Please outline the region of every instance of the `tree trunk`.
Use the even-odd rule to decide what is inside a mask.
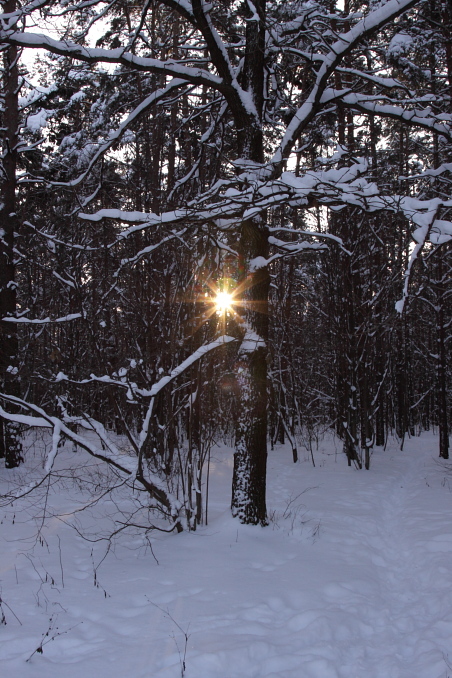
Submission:
[[[267,425],[268,306],[270,279],[267,265],[254,270],[253,262],[259,257],[268,258],[268,232],[265,215],[244,221],[241,229],[239,247],[239,283],[241,307],[240,311],[244,336],[239,353],[236,376],[240,394],[239,414],[236,426],[236,451],[234,457],[231,509],[233,514],[246,524],[267,524],[266,501]],[[240,158],[261,164],[264,159],[262,121],[264,98],[265,0],[257,0],[254,4],[258,18],[251,13],[246,30],[246,49],[244,62],[242,87],[251,95],[259,120],[249,115],[245,120],[241,110],[238,121],[238,150]]]
[[[268,334],[268,299],[270,279],[267,266],[250,273],[240,283],[245,288],[242,297],[242,316],[245,333],[239,353],[236,376],[240,395],[239,417],[236,426],[236,451],[234,457],[234,464],[231,507],[233,515],[238,517],[243,523],[267,525],[266,502],[267,423],[267,376]],[[249,261],[258,256],[268,257],[268,239],[266,228],[256,220],[243,223],[240,248],[245,267],[249,272]]]
[[[18,221],[16,211],[16,171],[19,115],[18,110],[18,47],[10,46],[4,51],[3,78],[4,107],[3,118],[3,167],[1,188],[0,231],[0,319],[15,315],[16,307],[16,291],[14,253],[14,239]],[[19,384],[16,376],[17,370],[16,364],[18,351],[17,328],[16,323],[0,321],[0,374],[1,390],[10,395],[19,395]],[[20,426],[16,423],[0,419],[0,457],[5,458],[5,467],[10,468],[18,466],[23,459],[20,436]],[[16,8],[16,0],[10,0],[4,4],[4,13],[14,12]]]

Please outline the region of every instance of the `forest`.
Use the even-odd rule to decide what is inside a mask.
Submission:
[[[326,434],[336,436],[346,465],[371,477],[374,452],[395,438],[400,447],[423,431],[438,432],[439,457],[448,459],[451,410],[452,236],[452,0],[217,0],[2,0],[0,42],[2,46],[0,260],[0,456],[6,469],[19,469],[26,460],[26,438],[34,429],[47,431],[50,441],[39,477],[26,487],[27,494],[51,476],[59,453],[67,444],[103,464],[136,503],[129,522],[146,530],[191,531],[207,522],[211,448],[222,441],[233,449],[231,510],[238,523],[267,526],[267,453],[276,445],[287,444],[294,463],[306,449],[315,465],[315,449]]]

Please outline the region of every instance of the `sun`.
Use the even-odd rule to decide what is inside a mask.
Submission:
[[[217,291],[216,295],[214,300],[216,312],[219,314],[223,314],[227,312],[232,310],[233,299],[233,295],[227,292],[223,291]]]

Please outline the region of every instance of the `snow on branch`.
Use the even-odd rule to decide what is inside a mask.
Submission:
[[[329,79],[341,62],[355,47],[369,36],[406,11],[417,4],[418,0],[390,0],[372,11],[354,25],[348,32],[339,34],[337,39],[330,47],[329,53],[323,57],[317,74],[315,83],[305,101],[295,114],[287,127],[285,134],[268,167],[270,174],[278,173],[283,160],[288,157],[297,139],[323,105],[321,100]]]
[[[169,375],[161,378],[158,382],[156,382],[146,394],[147,395],[152,397],[156,396],[159,391],[171,381],[180,375],[197,361],[213,350],[234,341],[238,340],[230,336],[224,335],[205,345],[204,345],[199,348],[177,367],[173,369]]]
[[[61,434],[75,443],[94,457],[105,462],[127,477],[136,479],[147,491],[152,498],[157,500],[173,521],[173,527],[181,530],[179,513],[182,507],[181,502],[170,493],[158,476],[148,471],[145,477],[137,473],[137,464],[136,457],[120,452],[104,434],[105,430],[102,425],[91,418],[78,418],[68,417],[69,423],[77,422],[87,429],[95,432],[103,443],[104,447],[100,449],[87,437],[76,433],[68,427],[63,419],[49,415],[41,408],[20,398],[6,394],[0,392],[0,398],[29,412],[40,416],[31,416],[9,413],[0,406],[0,414],[3,418],[33,427],[39,427],[52,428],[52,447],[46,459],[44,467],[45,473],[44,477],[31,483],[26,487],[19,490],[14,496],[24,496],[39,486],[51,471],[58,451],[58,444]]]
[[[223,93],[230,92],[231,88],[225,84],[222,78],[210,73],[204,69],[181,65],[171,59],[164,61],[148,57],[143,57],[124,50],[124,48],[108,49],[86,47],[70,41],[60,41],[43,34],[12,32],[3,29],[0,33],[0,41],[26,48],[44,49],[52,53],[92,64],[103,63],[108,63],[126,66],[139,71],[150,72],[182,79],[188,83],[212,87]]]
[[[409,109],[394,105],[378,103],[379,96],[365,96],[361,94],[349,93],[344,92],[344,96],[333,90],[325,91],[325,97],[330,96],[334,93],[345,104],[363,113],[368,113],[400,121],[432,132],[436,132],[452,141],[452,131],[451,127],[452,115],[446,114],[441,114],[436,116],[427,112],[416,109]]]
[[[337,72],[354,75],[367,81],[387,89],[395,89],[393,88],[401,89],[411,94],[405,84],[394,78],[382,77],[353,68],[340,66],[336,68]]]
[[[170,226],[182,223],[197,226],[212,224],[219,230],[228,231],[247,219],[255,217],[270,209],[285,204],[293,208],[308,207],[313,204],[322,204],[334,209],[340,209],[347,205],[357,207],[367,212],[386,211],[396,213],[402,212],[406,218],[416,224],[439,205],[443,207],[452,207],[452,200],[423,200],[397,195],[382,195],[374,182],[369,182],[365,176],[368,170],[367,161],[360,159],[346,167],[310,170],[298,176],[291,172],[283,172],[279,179],[266,181],[259,178],[259,173],[249,168],[233,179],[220,181],[206,193],[189,203],[184,208],[160,214],[103,209],[93,214],[79,214],[81,219],[99,222],[102,218],[114,219],[133,224],[118,235],[121,240],[135,232],[161,225]],[[431,241],[439,244],[452,238],[452,222],[435,219],[429,231]],[[331,235],[307,231],[302,233],[317,238],[335,238]],[[271,244],[282,246],[280,242]],[[287,252],[291,249],[283,246]]]
[[[423,213],[418,212],[411,217],[414,222],[418,224],[418,228],[414,231],[413,236],[416,242],[416,244],[411,253],[406,270],[404,273],[404,284],[402,298],[395,303],[395,308],[398,313],[402,314],[408,297],[410,280],[413,266],[419,254],[422,250],[429,237],[433,226],[436,222],[436,216],[441,205],[439,200],[430,200],[431,207],[430,211]]]
[[[48,324],[68,322],[83,317],[81,313],[74,313],[58,318],[52,319],[49,317],[42,319],[31,319],[23,317],[3,317],[2,320],[3,322],[7,322],[19,324],[34,324],[43,325]]]
[[[36,11],[44,8],[48,4],[48,0],[33,0],[20,8],[19,8],[13,12],[0,14],[0,19],[1,25],[3,31],[11,30],[20,20]]]
[[[60,427],[60,434],[64,434],[68,438],[84,449],[93,456],[107,462],[118,470],[129,475],[134,471],[135,465],[132,458],[125,455],[109,455],[108,452],[101,450],[89,440],[72,431],[65,423],[62,419],[49,415],[41,408],[34,404],[12,395],[0,393],[0,398],[6,401],[38,416],[26,416],[14,413],[15,414],[7,413],[3,408],[0,413],[3,418],[21,423],[31,427],[42,427],[54,429],[56,426]]]
[[[142,462],[141,457],[143,448],[149,434],[149,426],[153,411],[155,397],[166,385],[172,381],[205,355],[215,349],[236,340],[234,337],[223,335],[207,345],[202,346],[178,366],[172,370],[170,374],[163,377],[157,382],[147,391],[142,391],[142,395],[150,396],[151,398],[139,437],[140,457],[138,463],[138,472],[141,473]]]
[[[28,221],[24,221],[23,224],[34,230],[37,234],[46,239],[48,247],[51,251],[55,251],[55,245],[61,245],[68,248],[81,251],[89,251],[93,252],[101,249],[101,247],[96,247],[90,246],[64,241],[58,238],[53,234],[41,230],[36,226]]]
[[[52,428],[52,447],[46,459],[44,469],[47,476],[51,472],[57,454],[60,437],[64,435],[85,450],[92,456],[103,461],[112,466],[118,471],[140,482],[153,498],[157,500],[168,512],[178,530],[182,529],[180,522],[180,513],[183,507],[180,501],[170,493],[162,480],[148,468],[144,469],[142,453],[144,444],[148,435],[155,397],[164,387],[179,376],[196,362],[213,350],[237,340],[233,337],[224,335],[198,349],[167,375],[163,377],[148,390],[141,390],[141,394],[151,398],[139,437],[139,444],[134,444],[134,449],[139,452],[138,457],[122,453],[110,439],[102,424],[88,416],[70,417],[64,407],[62,418],[49,415],[40,407],[15,396],[0,392],[0,398],[30,413],[29,415],[8,412],[0,406],[0,416],[7,420],[33,427]],[[101,450],[88,438],[72,430],[67,424],[76,424],[96,434],[102,444]],[[84,382],[99,381],[110,384],[123,385],[118,382],[107,377],[95,378],[93,374],[91,379]],[[27,493],[42,483],[42,479],[20,491],[20,495]],[[66,376],[61,373],[59,380],[67,380]]]
[[[121,271],[126,265],[135,264],[139,262],[142,258],[167,243],[175,239],[181,239],[186,232],[189,229],[185,228],[177,232],[175,232],[159,241],[159,242],[148,246],[144,248],[132,257],[126,258],[121,260],[120,266],[118,270],[114,273],[114,277],[118,277]]]
[[[202,346],[178,366],[172,370],[170,374],[163,377],[159,381],[152,385],[150,389],[139,388],[136,383],[128,381],[126,377],[126,371],[123,367],[124,372],[119,371],[119,378],[113,378],[108,375],[98,376],[92,373],[89,378],[78,380],[71,379],[61,371],[55,377],[54,382],[66,382],[79,385],[85,385],[94,383],[98,383],[119,388],[130,392],[128,395],[129,399],[139,396],[147,398],[153,398],[169,383],[179,376],[195,362],[214,349],[236,340],[232,337],[224,335],[206,345]]]
[[[152,107],[159,103],[175,90],[177,90],[187,85],[186,81],[181,79],[173,78],[166,87],[160,89],[154,92],[144,99],[127,117],[119,126],[100,146],[91,159],[86,170],[74,180],[67,182],[52,182],[52,185],[61,185],[74,187],[80,184],[88,175],[97,161],[121,138],[126,130],[138,119]]]
[[[269,232],[286,232],[292,235],[301,235],[313,237],[320,239],[330,240],[339,246],[346,254],[350,255],[352,253],[344,247],[343,241],[341,238],[330,233],[326,233],[307,230],[301,230],[280,226],[268,228]],[[286,245],[290,245],[294,243],[288,243],[279,240],[270,235],[268,243],[277,245],[282,242]]]

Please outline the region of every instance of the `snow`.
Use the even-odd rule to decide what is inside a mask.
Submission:
[[[134,263],[153,248],[184,233],[188,223],[192,224],[213,221],[222,231],[244,220],[258,217],[269,207],[288,202],[293,206],[306,206],[309,198],[315,195],[319,201],[335,210],[342,209],[346,204],[357,206],[369,212],[382,210],[401,212],[416,225],[422,228],[428,227],[428,235],[433,243],[448,242],[452,233],[452,222],[432,219],[440,207],[452,207],[452,200],[435,198],[427,200],[397,195],[382,195],[374,182],[369,182],[365,177],[368,167],[365,158],[360,158],[349,167],[307,171],[299,177],[292,171],[283,171],[280,178],[263,183],[258,177],[264,170],[254,163],[246,167],[251,171],[240,174],[240,179],[254,182],[254,187],[239,192],[225,180],[218,182],[206,195],[183,208],[159,214],[113,209],[102,209],[93,214],[79,213],[78,218],[95,222],[106,218],[133,224],[121,232],[121,240],[129,237],[132,233],[156,226],[174,226],[182,222],[185,228],[177,233],[175,229],[167,238],[138,252],[133,258],[122,260],[122,265]],[[414,229],[414,238],[425,240],[424,230]],[[219,246],[233,253],[225,243],[217,242]],[[264,265],[262,259],[253,263],[258,268]],[[331,238],[331,234],[321,234],[322,238]],[[206,203],[216,193],[216,200]],[[243,165],[240,158],[235,164]],[[343,204],[337,204],[339,199]]]
[[[414,110],[387,104],[381,105],[376,96],[368,96],[354,93],[344,94],[341,98],[345,103],[363,112],[369,112],[398,120],[405,121],[409,123],[428,130],[434,130],[449,139],[451,133],[450,129],[450,125],[440,124],[436,120],[451,120],[446,116],[439,116],[429,115],[422,110],[419,116],[419,109]],[[322,100],[326,102],[340,95],[343,90],[339,91],[330,89],[326,91]]]
[[[33,132],[38,132],[43,128],[47,127],[47,121],[52,112],[42,109],[35,114],[28,116],[26,126]]]
[[[86,93],[82,89],[71,96],[69,100],[70,103],[74,103],[82,101],[86,98]]]
[[[19,96],[19,106],[23,109],[35,103],[40,99],[45,96],[52,94],[57,89],[57,85],[53,83],[49,86],[34,85],[32,89],[27,92],[25,96]]]
[[[105,142],[101,144],[94,154],[90,161],[88,168],[76,179],[69,183],[72,187],[81,183],[88,174],[98,159],[110,149],[115,142],[122,138],[125,142],[125,135],[132,132],[128,128],[147,110],[158,103],[176,88],[176,90],[185,84],[184,80],[173,78],[167,86],[156,91],[142,101],[123,121],[116,130],[112,130]],[[84,92],[79,92],[71,98],[71,101],[80,99]]]
[[[450,221],[440,220],[434,220],[432,227],[430,237],[431,242],[435,244],[442,244],[448,241],[452,238],[452,224]]]
[[[391,41],[388,48],[387,52],[388,56],[393,56],[397,57],[406,53],[411,47],[413,42],[412,37],[402,31],[394,36]]]
[[[382,5],[378,5],[358,22],[348,31],[339,35],[337,41],[331,45],[328,54],[322,57],[321,65],[317,72],[316,80],[307,98],[295,114],[288,125],[282,141],[273,156],[271,163],[276,166],[288,155],[288,150],[292,147],[303,130],[315,114],[321,99],[325,91],[328,78],[344,57],[350,50],[372,32],[398,16],[415,4],[415,0],[389,0]],[[400,115],[399,109],[395,112],[391,110],[398,107],[383,106],[381,112],[388,114]],[[432,124],[431,127],[438,131],[448,133],[446,128]],[[342,98],[347,101],[346,97]]]
[[[151,397],[155,397],[167,384],[181,374],[202,357],[211,351],[223,345],[236,341],[234,337],[223,335],[208,344],[202,346],[191,354],[188,358],[170,372],[172,373],[163,377],[148,390],[140,390],[141,394]]]
[[[24,317],[15,318],[13,317],[3,317],[2,320],[4,322],[8,322],[24,324],[24,323],[33,324],[41,324],[58,323],[71,321],[82,317],[82,313],[73,313],[66,316],[54,319],[47,317],[43,319],[31,319]]]
[[[250,260],[249,264],[249,268],[250,272],[254,272],[268,265],[269,261],[269,260],[261,256],[259,256],[252,259]]]
[[[67,524],[72,520],[77,528],[99,536],[109,528],[115,504],[105,498],[84,513],[73,513],[91,499],[89,490],[70,478],[79,466],[99,483],[103,479],[97,463],[88,467],[86,455],[63,449],[54,462],[64,477],[58,486],[51,483],[46,504],[43,488],[39,501],[28,496],[1,510],[1,602],[7,625],[0,625],[0,658],[3,676],[60,678],[101,677],[118,678],[179,678],[184,659],[188,678],[448,678],[452,632],[452,593],[449,582],[452,539],[450,520],[452,478],[449,469],[437,463],[437,439],[426,432],[420,437],[407,440],[402,453],[394,442],[374,452],[370,472],[350,469],[335,440],[324,440],[314,454],[316,469],[306,457],[294,466],[289,449],[279,448],[269,454],[269,528],[242,526],[229,513],[232,452],[227,448],[215,448],[211,464],[209,524],[197,531],[178,535],[149,534],[154,558],[142,535],[121,533],[105,559],[106,543],[89,543]],[[27,469],[0,470],[0,482],[3,492],[21,482],[41,464],[42,439],[27,450]],[[126,498],[115,496],[116,506],[127,511]],[[44,510],[48,520],[37,538]]]
[[[166,61],[138,56],[121,48],[111,49],[90,48],[68,41],[60,41],[44,34],[22,33],[17,31],[9,34],[8,39],[13,43],[23,47],[45,49],[56,54],[75,58],[82,61],[94,63],[114,63],[132,66],[139,70],[147,70],[181,78],[194,84],[204,84],[222,89],[222,79],[201,68],[193,68],[181,65],[170,59]]]

